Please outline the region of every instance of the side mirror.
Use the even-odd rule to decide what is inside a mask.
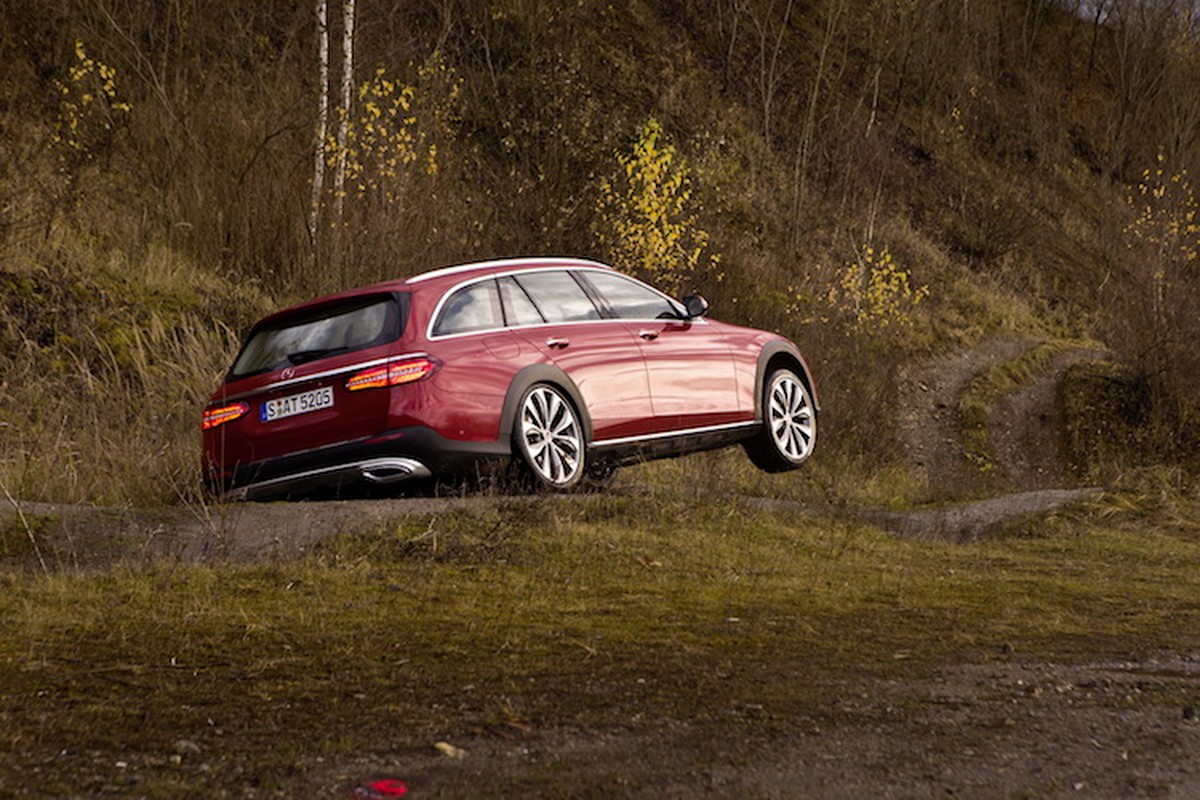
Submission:
[[[697,293],[693,293],[683,298],[683,303],[688,320],[704,316],[707,312],[709,308],[709,303],[703,296]]]

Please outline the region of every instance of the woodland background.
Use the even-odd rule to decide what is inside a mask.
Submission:
[[[1200,33],[1196,0],[905,0],[359,1],[355,4],[350,108],[341,112],[343,6],[329,6],[329,105],[325,136],[318,131],[322,77],[316,3],[274,0],[3,0],[0,11],[0,485],[11,498],[99,503],[176,503],[198,497],[198,415],[249,323],[274,307],[320,293],[473,259],[546,253],[601,258],[675,290],[698,288],[713,302],[713,316],[794,336],[814,363],[823,400],[821,453],[787,491],[802,495],[902,471],[895,433],[897,379],[906,363],[998,335],[1098,343],[1112,360],[1074,371],[1064,390],[1088,399],[1066,429],[1077,480],[1108,481],[1151,464],[1193,473],[1199,448],[1200,223],[1193,180],[1200,171]],[[920,501],[928,491],[909,476],[889,490],[895,501]]]

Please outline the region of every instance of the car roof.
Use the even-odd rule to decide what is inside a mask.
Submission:
[[[609,265],[587,259],[568,257],[516,257],[467,263],[432,270],[404,279],[395,279],[354,288],[308,300],[276,311],[259,320],[254,327],[259,328],[279,318],[289,316],[305,310],[373,294],[383,294],[417,289],[439,291],[475,277],[533,269],[570,268],[583,268],[613,270]]]

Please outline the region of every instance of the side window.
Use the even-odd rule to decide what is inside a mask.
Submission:
[[[498,292],[494,280],[486,280],[455,290],[444,303],[433,327],[433,335],[446,335],[481,330],[500,328],[504,325]]]
[[[583,289],[570,274],[564,271],[540,271],[518,275],[516,280],[528,295],[547,322],[562,322],[600,319],[599,312]]]
[[[539,324],[545,321],[542,316],[522,287],[511,277],[511,276],[500,278],[498,282],[507,322],[509,326]]]
[[[601,272],[586,272],[585,277],[603,297],[616,316],[623,319],[649,320],[662,318],[677,319],[682,316],[678,308],[663,295],[621,275]]]

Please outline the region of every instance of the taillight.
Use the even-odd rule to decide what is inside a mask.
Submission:
[[[358,372],[346,380],[346,388],[351,391],[390,387],[415,382],[427,377],[437,369],[437,362],[427,357],[406,358]]]
[[[201,428],[206,431],[236,420],[248,413],[250,409],[250,404],[243,402],[234,403],[207,408],[203,413]]]

